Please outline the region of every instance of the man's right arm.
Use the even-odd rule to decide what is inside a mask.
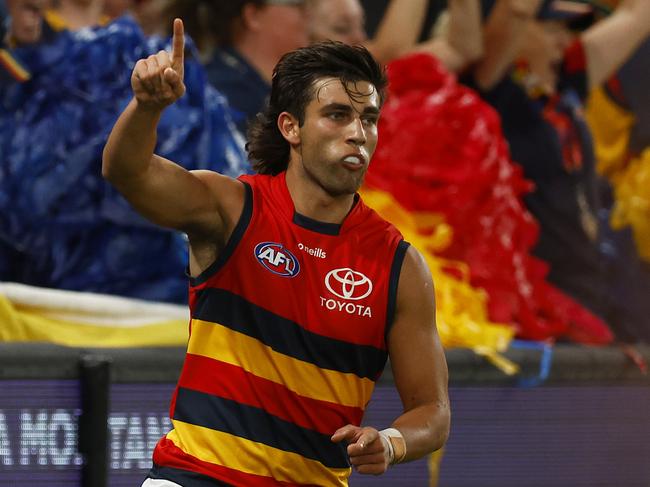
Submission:
[[[210,240],[218,244],[226,238],[234,226],[243,206],[244,194],[243,183],[211,171],[189,171],[174,163],[153,153],[156,142],[156,128],[164,108],[174,102],[184,94],[183,73],[183,58],[184,42],[182,21],[176,19],[174,23],[173,49],[171,55],[164,51],[137,62],[132,75],[133,99],[116,122],[104,150],[102,171],[105,178],[113,184],[141,214],[156,224],[186,232],[192,240]]]

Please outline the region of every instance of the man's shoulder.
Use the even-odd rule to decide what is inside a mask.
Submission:
[[[237,179],[249,187],[250,187],[251,196],[256,200],[264,201],[264,205],[272,201],[276,203],[282,199],[278,190],[278,177],[273,175],[256,173],[254,174],[250,174],[240,175]]]
[[[274,176],[266,174],[252,173],[254,174],[246,174],[240,175],[237,179],[252,186],[268,185]]]

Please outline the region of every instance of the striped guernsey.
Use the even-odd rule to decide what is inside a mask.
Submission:
[[[345,424],[359,424],[387,358],[386,336],[393,318],[399,273],[407,246],[398,231],[357,198],[354,206],[341,225],[319,222],[296,213],[285,180],[285,172],[277,176],[241,176],[246,188],[245,208],[232,236],[216,261],[198,277],[191,279],[190,294],[191,321],[187,355],[171,406],[173,429],[156,446],[151,477],[168,479],[185,486],[346,486],[351,471],[345,445],[333,443],[329,437]]]

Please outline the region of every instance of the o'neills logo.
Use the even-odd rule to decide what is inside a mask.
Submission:
[[[338,298],[345,300],[345,301],[320,296],[321,306],[331,311],[336,311],[370,317],[372,316],[371,308],[367,306],[353,303],[347,301],[357,301],[366,298],[371,294],[373,287],[372,282],[368,277],[361,273],[348,268],[341,268],[330,271],[325,278],[325,284],[328,291]]]
[[[300,271],[300,266],[296,257],[280,243],[268,242],[262,242],[257,245],[254,250],[255,257],[261,265],[274,274],[291,278],[296,276]]]
[[[326,252],[321,248],[312,248],[308,247],[301,243],[298,243],[298,249],[305,252],[310,255],[316,257],[320,258],[325,259],[327,256]]]

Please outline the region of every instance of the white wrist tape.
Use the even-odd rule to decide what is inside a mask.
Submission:
[[[406,457],[406,444],[403,436],[400,431],[394,428],[388,428],[383,430],[379,431],[380,436],[384,438],[388,446],[389,462],[391,465],[399,463]]]

